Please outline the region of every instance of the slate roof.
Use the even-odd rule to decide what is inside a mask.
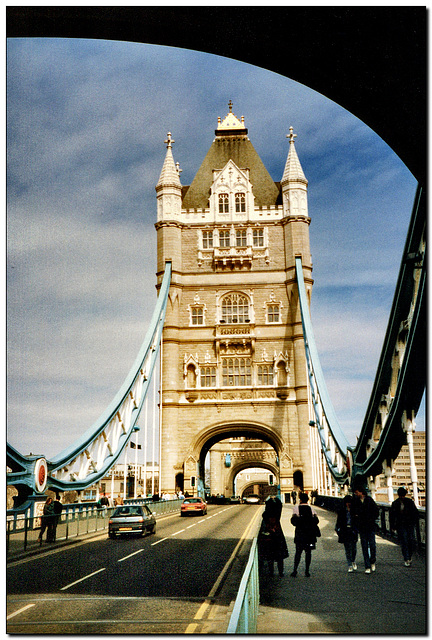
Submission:
[[[213,170],[221,170],[231,158],[240,169],[250,169],[250,180],[253,186],[256,206],[269,206],[281,203],[280,190],[280,184],[273,181],[248,137],[243,134],[237,135],[232,131],[224,134],[219,131],[191,184],[188,189],[183,189],[184,197],[182,205],[183,209],[207,208],[209,204],[210,189],[213,179]]]

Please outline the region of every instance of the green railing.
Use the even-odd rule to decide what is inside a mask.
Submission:
[[[258,556],[257,537],[253,541],[248,560],[240,585],[228,626],[227,633],[232,634],[254,634],[257,630],[257,619],[259,607],[259,575]]]

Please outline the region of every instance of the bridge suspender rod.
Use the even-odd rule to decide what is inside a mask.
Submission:
[[[346,459],[348,448],[348,442],[340,427],[328,393],[317,350],[312,326],[304,280],[301,257],[296,257],[296,273],[303,330],[310,388],[315,416],[314,422],[317,428],[320,437],[322,450],[329,470],[336,481],[342,483],[348,478],[346,463]]]

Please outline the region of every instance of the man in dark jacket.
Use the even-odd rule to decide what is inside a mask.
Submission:
[[[354,491],[355,498],[353,508],[355,525],[359,533],[365,565],[365,573],[368,574],[376,570],[376,542],[375,538],[376,520],[379,514],[379,510],[374,500],[366,494],[366,489],[362,487],[358,487]]]
[[[401,546],[405,566],[410,567],[412,560],[412,554],[415,547],[415,528],[418,522],[418,511],[414,503],[411,499],[406,497],[408,491],[403,487],[399,487],[398,492],[398,499],[392,503],[390,511],[390,526],[393,531],[397,531],[398,536]]]

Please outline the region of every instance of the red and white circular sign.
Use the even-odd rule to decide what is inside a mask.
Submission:
[[[36,461],[34,473],[35,475],[35,486],[37,491],[41,493],[45,490],[47,484],[48,472],[47,462],[46,462],[45,458],[41,458]]]

